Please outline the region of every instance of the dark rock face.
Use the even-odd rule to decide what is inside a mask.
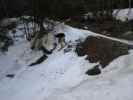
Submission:
[[[128,54],[128,49],[129,49],[128,45],[120,43],[121,42],[112,41],[104,38],[98,37],[94,37],[90,36],[92,37],[88,37],[84,42],[77,45],[76,52],[79,55],[77,56],[81,56],[88,55],[86,59],[88,60],[92,63],[99,62],[100,64],[103,68],[105,67],[112,61],[116,58],[120,56]]]

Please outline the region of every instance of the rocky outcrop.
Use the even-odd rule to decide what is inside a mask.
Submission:
[[[94,37],[90,36],[92,37],[89,36],[84,42],[77,45],[76,52],[79,55],[77,56],[82,56],[87,55],[87,58],[86,59],[90,61],[88,62],[94,63],[99,62],[99,63],[102,67],[102,68],[106,67],[109,63],[118,57],[124,55],[128,54],[129,46],[125,44],[118,42],[114,41],[99,37]]]

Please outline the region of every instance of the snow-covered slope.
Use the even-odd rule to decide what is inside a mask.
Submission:
[[[69,88],[68,89],[68,90],[63,93],[63,92],[59,94],[54,93],[48,97],[48,100],[132,100],[133,95],[132,97],[133,89],[132,87],[133,81],[132,77],[133,73],[132,60],[131,60],[133,56],[133,53],[132,53],[129,55],[121,57],[118,59],[112,62],[103,72],[100,76],[92,77],[91,76],[80,82],[78,82],[78,84]],[[70,79],[69,81],[71,84],[71,78],[68,79]],[[62,84],[64,85],[66,82]],[[75,70],[76,72],[76,69]]]
[[[132,89],[133,79],[133,51],[130,51],[130,54],[125,56],[120,57],[112,62],[107,68],[103,69],[101,74],[98,76],[87,76],[85,73],[88,69],[97,64],[91,63],[83,59],[86,57],[78,57],[74,51],[74,47],[71,51],[64,53],[62,49],[61,51],[56,50],[50,55],[49,55],[47,60],[40,64],[32,67],[26,66],[31,62],[38,58],[43,53],[35,51],[31,51],[29,44],[25,39],[21,38],[16,42],[14,46],[10,47],[9,51],[4,55],[0,55],[0,71],[1,69],[0,75],[1,79],[0,80],[0,100],[132,100],[133,88]],[[91,32],[74,28],[60,24],[55,29],[54,33],[63,32],[65,33],[67,42],[75,45],[76,40],[83,39],[89,35],[97,36],[98,34]],[[14,78],[5,77],[7,73],[11,74],[15,74]],[[20,31],[17,33],[20,34]]]

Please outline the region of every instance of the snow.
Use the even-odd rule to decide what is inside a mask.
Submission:
[[[0,86],[0,92],[3,91],[0,95],[0,96],[2,99],[3,100],[8,100],[9,97],[10,99],[11,100],[16,100],[20,98],[22,98],[22,100],[28,100],[32,98],[32,100],[35,100],[39,98],[41,99],[44,96],[48,97],[46,96],[50,95],[54,88],[60,89],[60,85],[58,84],[58,80],[62,80],[60,78],[66,77],[66,80],[63,81],[68,82],[69,82],[73,80],[73,84],[72,85],[77,84],[77,81],[82,81],[78,79],[80,78],[78,77],[83,77],[84,75],[85,74],[80,71],[80,67],[84,65],[84,61],[85,62],[83,58],[78,58],[73,52],[64,54],[63,52],[58,52],[58,53],[50,55],[48,60],[41,65],[35,66],[32,68],[27,68],[25,69],[12,80],[11,80],[9,85],[9,82],[1,81]],[[74,76],[73,76],[70,80],[68,75],[72,72]],[[71,86],[71,84],[65,84],[68,85],[70,88]],[[72,69],[70,65],[74,66],[73,67]],[[78,67],[79,63],[81,66]],[[66,75],[64,77],[64,74],[68,74]],[[39,94],[38,96],[35,94]],[[86,64],[88,65],[87,61]],[[22,91],[18,91],[21,90],[22,88]],[[69,71],[70,69],[70,73]],[[75,75],[76,77],[74,77]],[[76,80],[74,79],[76,78]],[[17,85],[16,83],[17,81]],[[64,89],[64,86],[63,87]]]
[[[120,20],[124,22],[124,21],[131,20],[133,19],[133,9],[128,9],[128,8],[127,9],[117,9],[117,10],[114,10],[113,15],[117,20]],[[117,12],[118,12],[118,13]],[[116,14],[117,13],[117,14]]]
[[[20,69],[24,68],[25,65],[28,65],[28,62],[33,61],[35,59],[39,58],[42,54],[41,52],[37,52],[33,51],[30,50],[30,45],[25,39],[24,32],[19,30],[19,28],[17,28],[21,26],[22,25],[18,26],[16,29],[16,34],[14,34],[18,37],[12,39],[14,39],[14,45],[9,47],[9,48],[8,52],[5,53],[0,55],[0,80],[4,78],[3,77],[7,74],[10,74],[18,72]],[[11,33],[13,32],[9,31],[9,35],[12,37],[14,36]]]
[[[69,41],[74,42],[77,40],[81,39],[81,40],[86,38],[87,36],[91,34],[91,33],[90,31],[88,35],[88,32],[84,32],[81,30],[74,28],[71,27],[64,24],[65,23],[60,23],[59,25],[58,23],[53,32],[54,34],[63,33],[65,34],[65,41],[67,42],[71,42]],[[76,34],[76,35],[75,36],[75,34]]]
[[[133,74],[132,59],[133,55],[133,51],[131,51],[130,55],[124,56],[121,57],[112,62],[103,72],[100,76],[94,77],[88,77],[87,79],[80,82],[76,85],[68,89],[69,90],[64,92],[66,93],[61,93],[57,95],[55,92],[53,96],[49,96],[49,98],[45,100],[88,100],[88,98],[91,98],[91,100],[132,100],[133,95],[132,97],[133,90],[131,86],[132,86],[133,82],[132,76]],[[72,80],[68,81],[71,82],[71,81]],[[69,79],[71,79],[70,77]],[[80,80],[80,77],[79,78]]]
[[[102,70],[102,74],[95,76],[88,76],[84,73],[98,63],[90,63],[85,60],[85,56],[83,57],[78,57],[76,53],[74,52],[74,48],[70,51],[66,53],[63,52],[63,48],[61,51],[56,50],[50,55],[48,55],[48,59],[42,63],[32,67],[30,67],[27,65],[34,61],[42,55],[42,53],[37,51],[30,51],[30,44],[22,37],[18,37],[14,40],[17,40],[14,45],[10,47],[8,52],[5,55],[3,54],[0,55],[0,99],[3,100],[90,100],[88,99],[95,100],[132,100],[133,96],[132,97],[133,91],[132,85],[133,83],[133,66],[132,68],[133,62],[133,50],[130,51],[130,54],[120,57],[109,64],[106,68]],[[67,43],[75,44],[77,40],[84,40],[88,35],[99,36],[104,37],[104,36],[89,31],[77,29],[63,24],[60,24],[55,27],[54,34],[61,32],[65,33],[66,37],[65,39]],[[8,74],[15,74],[15,78],[8,78],[4,76]],[[17,28],[17,34],[22,36],[22,31]],[[105,37],[105,38],[114,39],[114,38]],[[122,42],[124,40],[119,40]]]

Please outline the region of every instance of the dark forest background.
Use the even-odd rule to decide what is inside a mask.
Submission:
[[[124,8],[132,7],[133,3],[131,0],[0,0],[0,19],[8,17],[13,17],[25,15],[31,15],[41,17],[48,17],[56,19],[64,19],[70,17],[79,15],[90,11],[95,12],[99,10],[108,10]]]

